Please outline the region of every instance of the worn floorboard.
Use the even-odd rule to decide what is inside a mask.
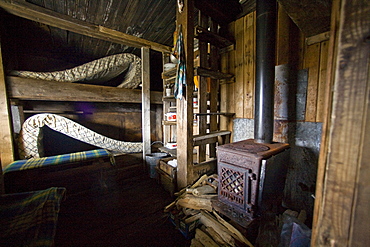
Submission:
[[[155,181],[145,176],[138,176],[131,179],[123,180],[122,184],[118,184],[113,188],[105,190],[92,190],[68,197],[61,207],[55,243],[56,246],[189,246],[185,239],[167,219],[167,215],[163,213],[164,206],[171,202],[171,198]]]
[[[77,175],[73,181],[64,178],[67,186],[72,188],[76,187],[85,180],[99,180],[88,189],[82,190],[67,190],[66,198],[61,205],[55,239],[55,247],[69,246],[151,246],[190,246],[190,241],[183,236],[168,219],[168,215],[163,212],[163,208],[174,200],[168,194],[155,179],[151,179],[140,162],[127,161],[127,156],[116,159],[117,165],[110,169],[106,169],[100,174],[86,172],[79,180]],[[86,174],[93,174],[90,176],[86,178]]]

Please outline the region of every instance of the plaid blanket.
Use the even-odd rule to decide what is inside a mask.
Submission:
[[[61,187],[53,187],[46,190],[11,194],[5,194],[0,196],[0,246],[53,246],[54,239],[59,210],[60,210],[60,203],[64,197],[66,189]]]
[[[116,165],[115,164],[114,156],[108,151],[104,149],[97,149],[93,150],[81,152],[52,156],[40,158],[36,158],[25,160],[19,160],[12,163],[5,167],[3,171],[3,174],[16,171],[30,169],[38,168],[52,165],[56,165],[67,164],[81,161],[85,161],[105,157],[110,157],[110,161],[112,165]]]

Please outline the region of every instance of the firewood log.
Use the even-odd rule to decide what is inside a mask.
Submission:
[[[200,213],[200,211],[198,210],[187,208],[183,208],[182,210],[184,214],[184,215],[189,216],[195,215]]]
[[[230,246],[235,247],[235,240],[231,235],[231,234],[227,228],[225,227],[220,223],[212,216],[207,212],[203,211],[202,210],[201,215],[200,222],[207,227],[212,228],[213,228],[216,233],[221,237],[223,241],[229,244]]]
[[[211,236],[214,241],[220,246],[229,246],[222,238],[212,227],[207,227],[204,225],[203,224],[200,228],[201,230],[205,232],[210,236]]]
[[[182,207],[194,209],[199,210],[203,209],[211,212],[213,208],[212,207],[211,199],[205,198],[196,197],[192,195],[187,195],[177,201],[176,205]]]
[[[201,215],[199,212],[198,214],[196,214],[185,219],[184,221],[187,225],[188,224],[196,220],[200,219]]]
[[[190,247],[204,247],[204,246],[200,241],[195,238],[194,237],[191,241],[191,243]]]
[[[203,185],[205,186],[198,187],[192,190],[192,194],[195,196],[199,196],[207,194],[212,194],[216,193],[216,191],[212,186],[208,185]]]
[[[217,247],[219,246],[211,237],[201,230],[201,229],[198,228],[196,229],[195,238],[205,246],[210,247]]]
[[[179,192],[174,194],[178,196],[175,200],[164,208],[164,212],[169,212],[176,204],[176,203],[179,199],[184,197],[186,193],[186,189],[188,188],[184,188]],[[192,189],[197,187],[205,181],[208,177],[209,176],[205,174],[200,178],[191,186],[189,187]]]
[[[244,235],[239,232],[236,228],[229,223],[227,222],[220,216],[214,211],[213,212],[213,213],[216,217],[218,221],[228,229],[236,238],[237,239],[241,242],[247,245],[248,246],[253,247],[253,245],[248,241]]]

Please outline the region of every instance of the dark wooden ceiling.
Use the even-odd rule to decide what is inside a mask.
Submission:
[[[105,27],[138,37],[166,45],[172,45],[172,36],[175,26],[175,7],[176,1],[172,0],[96,0],[92,1],[88,0],[26,0],[30,3],[85,22]],[[60,59],[68,60],[72,63],[78,64],[109,55],[125,52],[131,52],[139,54],[134,48],[112,42],[105,41],[50,26],[9,15],[2,19],[7,33],[15,38],[11,41],[19,43],[14,49],[21,53],[34,53],[34,55],[40,54],[40,49],[42,49],[51,56]],[[13,32],[18,29],[17,33]]]
[[[170,45],[172,40],[172,35],[175,25],[175,5],[176,1],[170,0],[68,0],[27,0],[29,2],[65,15],[93,24],[102,26],[128,34],[156,42],[162,44]],[[58,42],[69,44],[69,46],[76,47],[78,52],[94,57],[99,57],[121,52],[125,52],[131,48],[118,44],[102,41],[84,36],[78,35],[71,32],[55,28],[50,28],[50,32],[52,37],[59,39]]]
[[[101,40],[69,31],[21,18],[2,11],[2,45],[10,69],[35,70],[55,70],[59,66],[76,65],[109,55],[125,52],[140,54],[140,50],[118,43]],[[115,30],[161,44],[171,46],[173,42],[172,34],[175,28],[176,0],[40,0],[0,0],[0,2],[7,2],[11,4],[31,4],[81,21]],[[288,14],[303,32],[308,36],[327,31],[330,23],[330,16],[331,0],[279,0]],[[256,0],[239,0],[242,7],[242,11],[235,19],[255,10]],[[48,61],[47,68],[41,68],[42,61],[46,57]],[[211,0],[217,1],[234,3],[238,0]],[[196,0],[198,4],[202,2],[208,4],[209,0]],[[56,61],[54,66],[52,61]]]

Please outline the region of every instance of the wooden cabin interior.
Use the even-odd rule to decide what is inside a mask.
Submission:
[[[6,198],[28,192],[44,191],[50,188],[66,188],[59,194],[55,219],[47,244],[35,241],[35,246],[292,246],[293,236],[283,245],[283,215],[298,219],[307,240],[302,246],[364,246],[369,242],[370,158],[366,151],[370,146],[369,104],[370,4],[365,0],[141,0],[78,1],[74,0],[0,0],[0,102],[1,211],[8,210]],[[180,208],[179,203],[185,196],[184,189],[192,190],[206,174],[208,183],[216,176],[213,196],[211,209],[189,207],[201,215],[196,230],[185,234],[179,231],[179,219],[172,220],[167,208]],[[244,156],[224,154],[226,148],[232,149],[231,154],[236,154],[240,145],[249,148],[252,142],[264,150],[251,151],[254,158],[279,144],[290,155],[282,159],[282,169],[271,169],[267,160],[279,154],[273,153],[258,166],[244,170]],[[104,149],[108,152],[104,157],[52,166],[10,169],[18,161],[34,160]],[[219,221],[236,231],[231,233],[230,242],[210,242],[205,219],[213,213],[222,215]],[[239,195],[227,195],[223,202],[232,201],[230,205],[219,205],[221,187],[226,181],[225,169],[247,177],[236,185],[247,188],[241,199],[234,199]],[[20,246],[31,237],[27,232],[20,236],[1,212],[0,245]],[[32,139],[34,153],[23,156],[25,133]],[[89,73],[92,66],[95,72],[73,81],[64,80],[64,70],[72,77]],[[170,162],[176,161],[177,167],[166,173],[161,166],[167,167]],[[264,199],[279,201],[261,210]],[[231,167],[230,161],[243,164],[237,168]],[[278,184],[268,183],[268,179],[283,181]],[[234,206],[242,199],[244,209]],[[109,67],[102,72],[103,62]],[[136,85],[122,85],[127,81]],[[222,165],[227,158],[228,165]]]

